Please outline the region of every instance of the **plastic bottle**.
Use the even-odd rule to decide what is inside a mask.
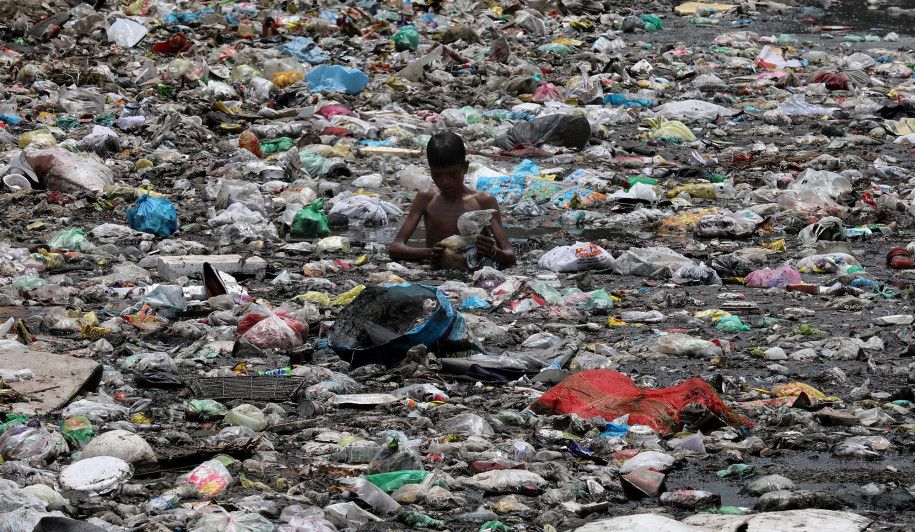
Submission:
[[[399,510],[401,506],[394,499],[379,488],[364,478],[354,478],[343,479],[342,482],[348,486],[358,498],[371,507],[375,511],[383,513],[391,513]]]

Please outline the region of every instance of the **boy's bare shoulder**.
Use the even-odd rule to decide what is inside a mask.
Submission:
[[[431,201],[435,199],[438,194],[438,190],[435,188],[426,188],[428,189],[420,190],[416,195],[413,204],[423,206],[428,205]]]
[[[483,191],[478,191],[474,194],[474,198],[482,208],[498,208],[498,203],[495,197],[491,193]]]

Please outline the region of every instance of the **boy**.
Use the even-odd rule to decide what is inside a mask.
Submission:
[[[471,189],[464,184],[464,176],[468,168],[463,140],[453,132],[433,134],[427,145],[427,157],[432,178],[437,187],[418,193],[411,206],[408,214],[389,248],[390,257],[396,260],[437,261],[441,258],[445,248],[439,243],[445,238],[459,234],[457,223],[459,217],[466,212],[485,209],[494,209],[495,213],[490,224],[476,240],[477,257],[491,259],[499,265],[507,267],[516,264],[516,258],[502,226],[498,203],[491,194]],[[411,247],[407,243],[421,220],[425,221],[426,247]]]

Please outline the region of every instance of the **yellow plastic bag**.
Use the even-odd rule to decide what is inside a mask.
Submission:
[[[335,298],[333,300],[333,305],[338,306],[343,306],[347,305],[353,301],[366,287],[360,284],[349,290],[345,292],[340,294]]]
[[[41,129],[24,133],[20,135],[18,142],[19,147],[23,149],[30,145],[33,145],[37,147],[52,147],[57,145],[56,139],[54,137],[47,129]]]
[[[832,401],[839,398],[824,395],[824,393],[813,387],[807,384],[799,382],[791,382],[783,384],[777,385],[772,388],[771,393],[777,397],[796,397],[803,393],[815,401]]]
[[[304,80],[304,73],[301,71],[281,71],[273,73],[273,84],[278,88],[284,88],[295,83]]]
[[[732,316],[729,312],[718,309],[706,309],[708,310],[699,311],[694,314],[694,317],[698,319],[708,319],[713,322],[716,322],[724,318]]]
[[[653,139],[662,138],[674,138],[684,142],[693,142],[697,140],[694,134],[686,125],[679,121],[675,120],[667,120],[662,117],[647,119],[648,123],[652,128],[648,136]]]
[[[684,192],[688,193],[691,197],[701,199],[716,199],[717,195],[714,183],[691,183],[678,186],[672,189],[668,193],[668,198],[674,198]]]
[[[719,211],[713,207],[706,209],[702,209],[694,210],[669,216],[661,220],[658,232],[664,234],[685,234],[692,231],[700,218],[707,215],[716,213]],[[670,197],[675,197],[676,195]]]

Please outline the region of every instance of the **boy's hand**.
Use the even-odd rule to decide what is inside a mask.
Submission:
[[[483,233],[476,238],[476,244],[478,255],[482,257],[495,258],[495,254],[497,249],[496,242],[494,238]]]
[[[440,243],[436,243],[430,250],[430,258],[436,261],[440,259],[445,251],[445,247]]]

